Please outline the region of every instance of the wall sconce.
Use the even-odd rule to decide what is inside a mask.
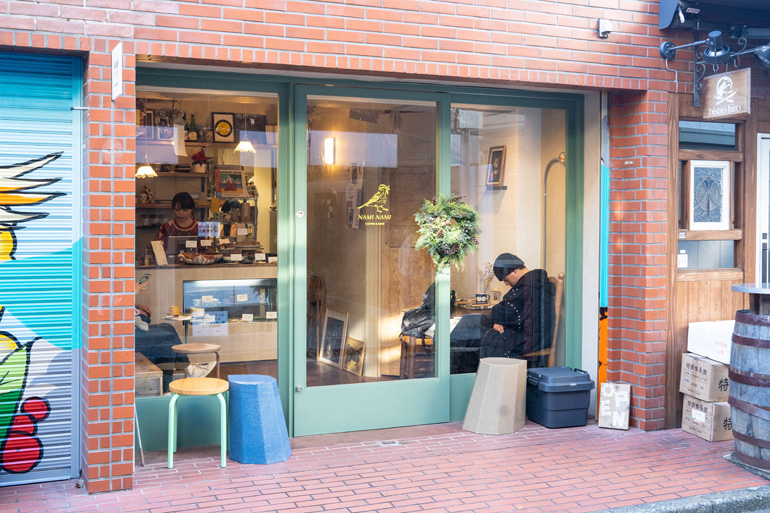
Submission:
[[[707,64],[711,65],[714,72],[718,71],[718,67],[731,61],[736,68],[740,63],[739,56],[752,53],[762,66],[770,67],[770,44],[758,47],[746,49],[747,41],[745,37],[738,38],[737,43],[743,46],[740,50],[734,51],[727,45],[723,43],[722,32],[717,30],[709,33],[707,39],[684,45],[676,46],[671,41],[663,42],[659,47],[660,54],[666,61],[675,59],[677,50],[696,46],[694,54],[695,66],[693,77],[694,106],[700,106],[699,93],[702,87],[702,80],[705,74]]]
[[[323,160],[324,164],[329,165],[334,165],[336,160],[335,137],[328,137],[324,139],[324,145]]]

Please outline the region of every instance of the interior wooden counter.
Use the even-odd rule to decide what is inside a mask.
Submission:
[[[277,264],[216,264],[200,266],[181,265],[158,267],[137,267],[135,273],[136,281],[147,272],[151,275],[146,288],[136,296],[136,303],[147,306],[152,310],[152,324],[167,322],[175,327],[180,338],[184,343],[185,335],[183,323],[163,320],[168,314],[172,305],[178,306],[181,312],[183,305],[183,283],[191,281],[245,280],[271,278],[277,278]],[[221,344],[222,348],[220,354],[222,362],[233,362],[277,359],[277,320],[262,320],[251,322],[243,322],[239,319],[224,326],[219,335],[194,336],[193,326],[188,330],[188,342]]]

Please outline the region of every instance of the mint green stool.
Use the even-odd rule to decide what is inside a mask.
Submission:
[[[229,389],[228,381],[216,378],[205,378],[189,378],[172,381],[169,385],[169,389],[172,395],[169,405],[168,440],[168,469],[173,468],[173,455],[177,448],[177,418],[176,403],[180,395],[195,396],[217,395],[220,402],[220,433],[221,455],[221,467],[226,467],[227,434],[227,408],[223,393]]]

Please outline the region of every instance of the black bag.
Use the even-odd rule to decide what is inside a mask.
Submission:
[[[427,330],[434,324],[435,296],[435,285],[431,284],[424,294],[421,306],[405,312],[402,318],[401,331],[403,335],[422,338]]]
[[[403,315],[401,326],[401,330],[404,335],[419,338],[423,337],[425,333],[431,326],[434,322],[432,316],[428,315],[429,311],[421,306],[407,311]]]

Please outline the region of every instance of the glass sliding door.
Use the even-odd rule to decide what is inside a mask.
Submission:
[[[306,317],[295,322],[303,328],[305,344],[295,344],[295,383],[300,383],[295,392],[295,434],[347,430],[448,421],[448,385],[441,385],[435,330],[434,267],[425,253],[414,250],[417,237],[414,215],[425,201],[436,196],[438,107],[436,101],[308,94],[299,98],[297,111],[307,112],[304,138],[296,130],[295,157],[306,178],[304,193],[297,191],[298,216],[306,232],[305,268],[308,299]]]

